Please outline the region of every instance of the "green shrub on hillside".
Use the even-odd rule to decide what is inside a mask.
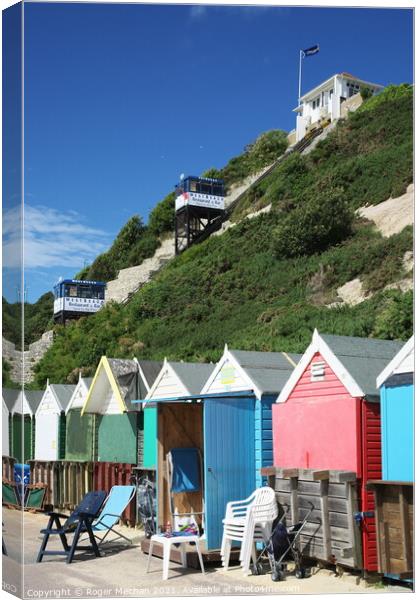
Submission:
[[[413,329],[413,292],[408,292],[404,294],[394,290],[387,293],[386,300],[382,309],[377,316],[373,332],[373,336],[385,339],[396,339],[405,340],[410,336]]]
[[[373,95],[373,91],[369,88],[365,86],[362,86],[360,90],[360,94],[363,101],[365,101],[369,99]]]
[[[350,235],[353,218],[353,213],[350,209],[341,189],[326,189],[320,194],[307,201],[303,201],[296,209],[283,216],[280,224],[273,230],[273,248],[276,255],[280,258],[287,258],[318,253],[344,240]]]
[[[150,213],[148,225],[150,230],[154,235],[158,236],[167,231],[173,231],[174,227],[175,199],[175,192],[171,192],[160,202],[156,206]]]
[[[406,99],[413,100],[413,85],[406,83],[405,84],[395,85],[390,85],[383,89],[380,93],[373,96],[355,112],[361,112],[374,109],[383,104],[389,104],[389,102],[401,102],[401,100]]]

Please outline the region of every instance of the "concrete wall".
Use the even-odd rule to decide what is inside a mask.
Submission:
[[[25,383],[30,383],[33,379],[33,367],[39,362],[53,342],[53,331],[48,331],[44,333],[40,339],[30,345],[28,350],[23,352],[16,349],[15,344],[3,338],[2,341],[3,357],[11,366],[11,379],[20,384],[22,380],[22,368],[23,370],[23,378]]]

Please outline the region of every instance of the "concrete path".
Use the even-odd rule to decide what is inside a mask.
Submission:
[[[303,580],[297,580],[292,573],[284,582],[273,583],[270,575],[244,577],[239,567],[233,567],[226,572],[219,568],[208,569],[205,575],[190,569],[185,570],[179,565],[171,563],[168,581],[162,582],[162,559],[152,558],[150,573],[146,573],[146,556],[142,553],[138,544],[139,536],[136,530],[123,528],[125,534],[133,537],[133,545],[114,543],[104,544],[101,558],[94,558],[88,553],[67,566],[62,557],[45,557],[41,564],[34,563],[41,542],[40,529],[46,525],[47,515],[25,513],[23,525],[19,511],[3,509],[4,537],[9,555],[3,558],[3,589],[17,595],[22,595],[26,598],[92,598],[125,597],[200,596],[270,594],[333,593],[401,591],[410,591],[400,587],[368,586],[353,575],[338,577],[331,571],[324,569]],[[23,580],[21,580],[19,558],[22,528],[25,538]],[[49,548],[59,548],[60,544],[50,542]]]

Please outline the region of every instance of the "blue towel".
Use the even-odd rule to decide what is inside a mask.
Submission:
[[[199,452],[197,448],[176,448],[171,450],[173,468],[172,477],[172,487],[171,491],[174,493],[191,492],[195,492],[200,491],[201,487],[200,467]]]

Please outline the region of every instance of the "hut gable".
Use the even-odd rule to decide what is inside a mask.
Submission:
[[[35,390],[26,390],[20,391],[16,390],[17,394],[16,399],[13,405],[11,412],[13,413],[24,414],[33,416],[35,415],[43,397],[44,392]]]
[[[316,403],[326,399],[337,400],[346,400],[349,396],[349,391],[337,376],[324,356],[319,352],[315,352],[300,378],[298,383],[289,394],[288,401]]]
[[[35,415],[43,396],[44,392],[40,390],[24,390],[23,393],[26,403],[29,405],[32,415]]]
[[[71,398],[67,406],[66,410],[66,414],[73,409],[82,409],[88,393],[91,384],[94,378],[85,378],[79,377],[79,381],[76,385]]]
[[[278,394],[289,377],[300,358],[300,355],[290,355],[279,352],[261,352],[234,350],[229,350],[226,344],[223,355],[215,367],[201,393],[220,393],[232,391],[241,391],[252,390],[259,399],[265,394]]]
[[[15,413],[20,414],[28,414],[32,415],[33,414],[30,406],[23,392],[19,392],[12,409],[12,413],[15,414]]]
[[[181,363],[169,361],[166,358],[159,374],[146,397],[146,400],[162,398],[172,398],[200,394],[202,388],[205,382],[208,378],[213,368],[212,364],[200,363]]]
[[[376,383],[378,389],[389,379],[394,375],[411,374],[414,372],[414,336],[412,336],[397,353],[380,374],[377,378]]]
[[[106,414],[121,414],[127,412],[131,407],[131,400],[136,398],[137,393],[138,365],[135,360],[125,359],[114,359],[103,356],[100,361],[95,374],[84,403],[81,414],[87,413]]]
[[[379,400],[379,395],[376,385],[376,377],[394,355],[402,346],[401,342],[363,338],[319,334],[315,329],[312,341],[285,385],[276,402],[286,402],[291,396],[293,391],[307,370],[311,368],[311,384],[321,383],[321,372],[328,366],[352,398],[367,398],[371,400]],[[318,355],[318,360],[314,359]]]
[[[63,384],[49,384],[49,382],[36,411],[36,416],[43,414],[54,414],[59,415],[60,413],[65,411],[69,403],[74,390],[76,386]]]

